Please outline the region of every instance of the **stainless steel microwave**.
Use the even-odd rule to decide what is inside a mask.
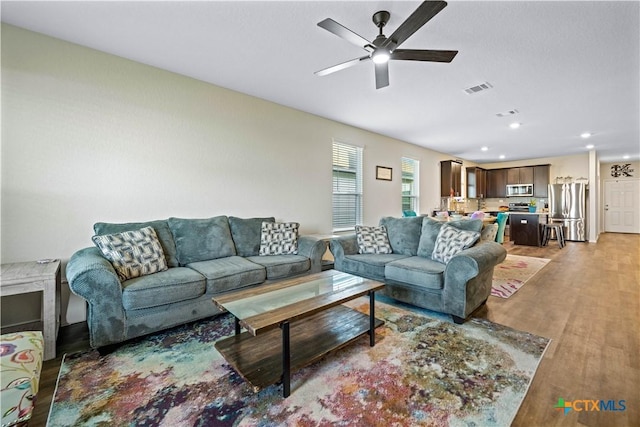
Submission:
[[[533,196],[533,184],[517,184],[515,185],[506,185],[506,191],[507,197],[528,196]]]

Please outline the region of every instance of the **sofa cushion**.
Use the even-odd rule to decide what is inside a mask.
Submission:
[[[119,233],[125,231],[138,230],[149,226],[153,228],[162,247],[168,267],[179,267],[176,248],[172,233],[166,220],[154,220],[154,221],[127,223],[107,223],[101,222],[95,223],[93,227],[96,235],[102,235]]]
[[[132,310],[148,308],[182,301],[196,298],[204,294],[206,284],[205,279],[202,275],[191,269],[182,267],[177,267],[152,275],[135,278],[127,281],[123,283],[122,300],[123,305],[126,310]]]
[[[180,264],[182,266],[195,262],[227,257],[236,255],[236,251],[231,234],[228,220],[226,216],[218,216],[213,218],[203,219],[194,219],[168,218],[168,224],[174,237],[177,251],[177,257]]]
[[[462,230],[468,230],[480,232],[482,228],[482,220],[478,219],[470,220],[456,220],[447,222],[435,220],[427,217],[425,217],[422,225],[422,229],[417,254],[419,256],[431,258],[435,245],[436,239],[440,231],[441,227],[445,224],[455,227]]]
[[[488,224],[484,226],[483,226],[480,237],[480,241],[482,242],[489,241],[495,241],[499,227],[498,224]]]
[[[446,265],[423,257],[416,256],[393,261],[385,266],[385,277],[390,280],[409,284],[430,289],[439,290],[443,288],[444,284],[444,272]]]
[[[261,239],[262,223],[265,222],[275,222],[275,217],[255,218],[248,218],[246,219],[229,216],[229,223],[232,236],[236,249],[237,255],[245,257],[253,256],[257,256],[259,253]]]
[[[462,230],[448,224],[444,224],[439,232],[432,255],[432,259],[439,262],[446,263],[455,255],[463,250],[472,246],[480,237],[480,233],[476,231]]]
[[[355,228],[359,254],[388,254],[393,252],[388,239],[386,227],[382,226],[377,227],[369,226],[356,225]]]
[[[94,243],[112,264],[121,281],[163,271],[167,269],[164,253],[153,227],[146,227],[139,230],[125,231],[118,233],[91,237]]]
[[[380,220],[379,225],[385,225],[388,237],[393,253],[413,256],[417,254],[420,239],[423,217],[408,217],[404,218],[384,217]]]
[[[310,269],[310,259],[301,255],[276,255],[274,256],[254,256],[245,258],[248,260],[266,268],[266,279],[274,279],[286,277],[306,272]]]
[[[390,262],[407,257],[406,255],[398,254],[357,254],[353,255],[345,255],[343,260],[341,271],[360,276],[377,280],[384,280],[385,277],[384,272],[385,265]]]
[[[292,222],[284,223],[279,223],[263,222],[261,226],[261,236],[259,254],[260,256],[281,255],[296,255],[298,250],[297,244],[299,223]]]
[[[211,294],[224,292],[263,282],[266,277],[266,269],[262,266],[254,263],[244,258],[237,256],[222,258],[206,261],[197,262],[188,264],[188,267],[202,274],[206,279],[206,292]]]

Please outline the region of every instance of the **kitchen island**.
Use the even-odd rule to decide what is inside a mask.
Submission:
[[[548,212],[509,212],[510,220],[510,237],[513,242],[518,245],[537,246],[541,246],[541,224],[547,223],[548,219]]]

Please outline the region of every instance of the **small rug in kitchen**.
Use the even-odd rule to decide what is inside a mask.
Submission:
[[[495,267],[494,271],[491,295],[503,298],[508,298],[516,292],[530,279],[548,263],[550,259],[514,255],[508,254],[505,261]]]

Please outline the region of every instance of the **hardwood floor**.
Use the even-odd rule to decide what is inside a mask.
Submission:
[[[512,426],[640,426],[640,235],[604,233],[597,243],[568,242],[562,250],[554,240],[546,247],[515,246],[510,242],[503,244],[510,254],[549,258],[551,262],[515,294],[508,299],[491,297],[485,305],[475,316],[552,339],[524,401]],[[59,357],[44,363],[37,403],[30,427],[45,425],[61,361]],[[572,411],[565,415],[554,408],[560,397],[567,401],[582,400],[625,400],[626,411]],[[84,323],[61,328],[58,341],[58,355],[88,348],[88,334]]]

